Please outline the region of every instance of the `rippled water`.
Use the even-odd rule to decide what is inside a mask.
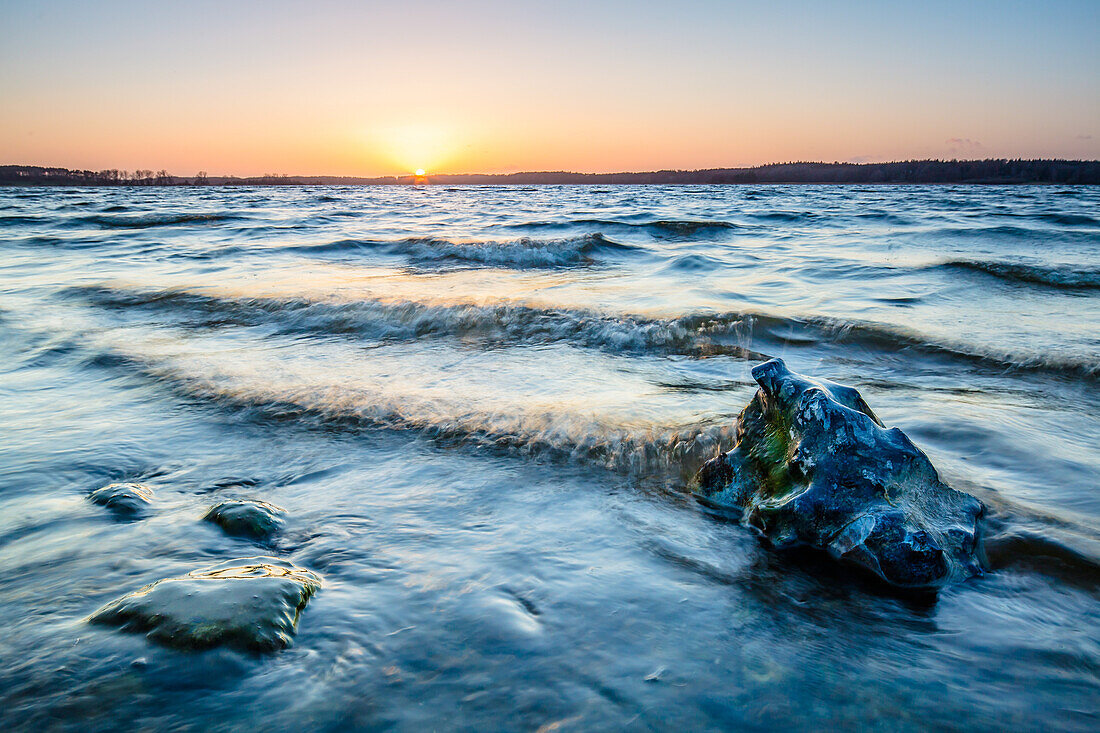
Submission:
[[[1048,187],[649,187],[5,189],[0,194],[0,551],[0,710],[15,727],[236,729],[608,729],[832,727],[1096,730],[1100,719],[1100,189]],[[927,598],[899,597],[817,557],[769,552],[747,529],[709,517],[687,492],[687,480],[703,459],[730,443],[732,423],[755,389],[747,370],[765,357],[782,356],[796,370],[857,386],[883,422],[906,430],[950,482],[990,506],[990,574]],[[262,554],[284,558],[323,577],[290,649],[264,656],[226,650],[182,652],[85,620],[103,604],[144,584],[214,563]],[[214,501],[244,496],[286,508],[286,526],[267,544],[228,536],[201,518]],[[90,490],[118,480],[145,482],[156,493],[147,518],[123,522],[85,499]]]

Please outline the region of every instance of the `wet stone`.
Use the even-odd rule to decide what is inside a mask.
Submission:
[[[273,557],[259,556],[230,561],[194,571],[188,575],[160,580],[107,604],[89,619],[93,623],[117,626],[127,631],[145,632],[150,639],[168,646],[189,650],[225,646],[245,651],[272,652],[288,646],[296,630],[300,614],[310,598],[321,586],[321,579],[317,574]]]
[[[236,499],[222,502],[212,507],[202,518],[218,525],[228,534],[256,539],[266,539],[282,526],[285,510],[277,506],[258,500]]]
[[[105,507],[119,515],[135,517],[145,512],[153,497],[153,490],[144,485],[130,482],[121,482],[108,485],[95,490],[88,495],[88,499],[92,502]]]
[[[979,560],[981,501],[944,485],[928,458],[900,429],[884,427],[855,389],[824,380],[807,378],[790,371],[780,359],[773,359],[751,370],[760,389],[739,417],[736,447],[706,463],[697,476],[698,492],[706,504],[732,511],[776,548],[808,546],[826,551],[837,559],[863,567],[896,587],[933,589],[983,573]]]

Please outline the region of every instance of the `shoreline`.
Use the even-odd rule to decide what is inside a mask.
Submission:
[[[881,163],[832,163],[812,162],[771,164],[754,167],[600,173],[579,173],[563,171],[544,171],[491,174],[476,173],[364,177],[356,176],[335,176],[271,175],[246,177],[232,176],[210,176],[202,172],[193,177],[179,176],[161,171],[109,169],[98,171],[23,165],[0,165],[0,186],[311,186],[478,185],[489,186],[582,185],[932,185],[960,184],[981,185],[1100,185],[1100,160],[1033,159],[1029,160],[987,159],[983,160],[923,160]]]

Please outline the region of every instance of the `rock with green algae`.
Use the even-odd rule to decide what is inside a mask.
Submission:
[[[321,578],[314,573],[277,558],[258,556],[231,561],[197,570],[184,576],[160,580],[111,602],[92,615],[90,622],[118,626],[127,631],[146,632],[150,639],[175,648],[194,650],[225,646],[246,651],[273,652],[289,645],[296,630],[300,614],[310,598],[321,587]]]
[[[981,502],[944,484],[926,455],[898,428],[886,429],[863,400],[857,390],[823,380],[810,379],[790,371],[780,359],[772,359],[751,370],[760,388],[739,417],[736,447],[704,464],[697,476],[698,492],[706,503],[735,511],[743,523],[756,529],[773,547],[810,546],[867,569],[894,586],[929,590],[983,573],[979,559]]]
[[[228,534],[247,537],[254,539],[266,539],[276,532],[283,524],[282,515],[286,513],[282,508],[259,500],[241,499],[234,499],[221,502],[213,507],[202,518],[218,525]]]
[[[91,502],[106,507],[118,515],[135,517],[145,512],[153,497],[152,489],[142,484],[130,482],[121,482],[107,485],[89,493],[88,498]]]

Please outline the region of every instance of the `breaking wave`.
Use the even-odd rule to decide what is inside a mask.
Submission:
[[[647,474],[657,471],[672,471],[690,477],[706,460],[734,445],[734,426],[728,422],[718,425],[703,425],[646,430],[632,430],[585,421],[566,414],[550,413],[533,414],[489,413],[447,408],[437,402],[419,404],[398,400],[380,393],[371,395],[305,389],[284,394],[241,386],[226,387],[206,380],[199,380],[173,375],[176,387],[190,396],[247,413],[265,422],[272,419],[312,422],[323,427],[337,426],[410,431],[447,443],[506,450],[524,456],[589,463],[633,474]]]
[[[523,238],[504,241],[475,241],[465,242],[433,237],[415,237],[389,241],[345,239],[322,244],[292,246],[285,250],[309,255],[318,254],[348,254],[360,250],[365,250],[405,256],[414,262],[425,263],[451,262],[458,264],[483,265],[520,269],[529,268],[550,268],[599,263],[604,256],[640,250],[636,247],[612,241],[598,232],[582,236],[554,239]]]
[[[753,344],[767,343],[769,338],[795,346],[826,345],[857,345],[888,353],[904,350],[1001,371],[1016,371],[1042,373],[1054,376],[1092,380],[1100,378],[1100,363],[1088,358],[1075,358],[1049,354],[1026,354],[1003,351],[975,344],[938,341],[915,331],[873,322],[837,319],[824,317],[792,318],[763,315],[753,315]]]
[[[363,300],[343,302],[269,298],[225,298],[179,290],[142,291],[92,286],[69,289],[69,294],[103,307],[152,309],[177,313],[193,320],[191,324],[203,327],[268,325],[285,334],[348,335],[377,340],[413,340],[432,337],[456,337],[494,343],[519,343],[530,344],[559,342],[617,353],[643,353],[706,356],[724,355],[750,359],[764,359],[768,357],[735,343],[723,342],[710,336],[732,336],[744,318],[693,316],[668,320],[628,316],[615,316],[579,310],[538,308],[517,304],[429,304],[406,301]]]
[[[462,399],[444,400],[391,392],[383,389],[316,382],[286,374],[257,376],[253,373],[221,372],[204,358],[196,360],[192,369],[187,360],[153,359],[110,349],[93,354],[85,362],[104,368],[135,371],[166,386],[187,399],[202,402],[264,424],[291,422],[307,428],[412,432],[444,444],[500,451],[536,459],[591,464],[629,474],[650,475],[658,472],[686,480],[709,458],[734,446],[736,422],[726,417],[688,425],[633,427],[611,424],[590,416],[544,408],[483,410]]]
[[[856,345],[878,352],[893,353],[904,350],[998,370],[1039,372],[1064,377],[1095,379],[1100,377],[1100,363],[1085,358],[1077,360],[1048,354],[1033,355],[1002,352],[972,344],[940,342],[913,331],[873,322],[816,317],[795,317],[743,312],[701,313],[666,319],[561,308],[542,308],[513,303],[475,304],[435,304],[407,301],[321,301],[298,298],[228,298],[181,290],[136,290],[94,286],[68,288],[69,295],[102,307],[152,309],[181,315],[184,325],[203,327],[238,326],[269,326],[282,333],[317,335],[347,335],[376,340],[412,340],[433,337],[455,337],[505,345],[515,343],[531,344],[559,342],[616,353],[683,355],[699,358],[721,356],[762,361],[790,347]]]

